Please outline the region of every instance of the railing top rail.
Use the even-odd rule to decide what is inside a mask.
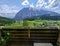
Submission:
[[[46,28],[33,28],[25,27],[22,27],[18,28],[0,28],[1,29],[40,29],[44,30]],[[56,30],[54,29],[59,30],[60,30],[60,29],[56,28],[52,29],[53,28],[49,29],[51,28],[47,29],[48,30]]]

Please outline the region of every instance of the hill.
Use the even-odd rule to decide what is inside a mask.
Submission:
[[[13,20],[8,18],[2,17],[0,15],[0,26],[3,26],[7,24],[11,24],[16,21]]]

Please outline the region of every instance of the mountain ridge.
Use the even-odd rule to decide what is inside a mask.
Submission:
[[[23,20],[27,18],[32,18],[33,17],[34,19],[34,16],[39,16],[40,17],[44,15],[50,14],[52,16],[60,16],[60,14],[54,12],[41,9],[42,10],[36,10],[28,8],[24,8],[18,12],[14,18],[16,20]]]

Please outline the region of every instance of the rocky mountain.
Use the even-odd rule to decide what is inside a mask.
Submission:
[[[60,18],[60,14],[57,13],[56,12],[48,11],[47,10],[43,10],[44,9],[36,10],[36,9],[31,9],[31,8],[24,8],[21,10],[16,14],[15,18],[14,18],[15,20],[24,20],[24,19],[29,19],[29,18],[32,19],[32,18],[35,19],[39,17],[39,19],[45,19],[48,18],[49,20],[50,18],[54,20],[55,19],[56,20],[57,18]],[[54,18],[54,19],[53,18]]]

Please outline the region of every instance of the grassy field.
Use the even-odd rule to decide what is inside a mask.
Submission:
[[[36,20],[28,21],[30,20],[27,20],[23,21],[17,21],[14,23],[3,26],[5,28],[16,28],[25,27],[29,27],[34,28],[32,27],[37,28],[53,28],[51,27],[56,28],[54,27],[59,28],[60,28],[60,21],[58,20]]]

